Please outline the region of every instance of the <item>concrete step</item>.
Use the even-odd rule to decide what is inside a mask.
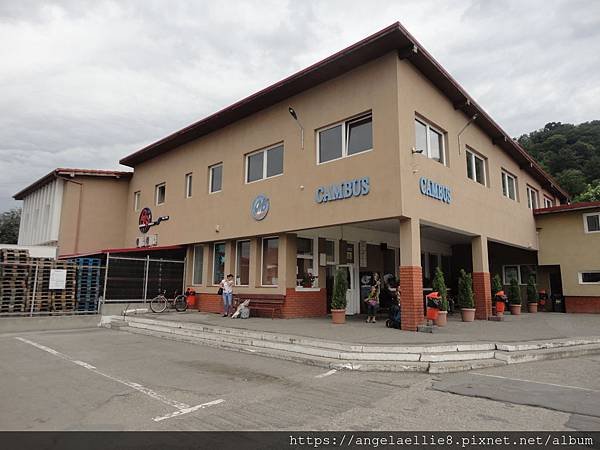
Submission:
[[[516,343],[498,343],[496,346],[497,350],[509,352],[516,352],[530,350],[538,350],[543,349],[567,347],[592,344],[600,344],[600,337],[590,336],[592,337],[576,338],[553,339],[544,341],[532,341]]]
[[[600,353],[600,344],[586,344],[552,348],[544,348],[535,350],[515,351],[511,352],[495,351],[495,359],[511,364],[537,361],[544,360],[568,358]]]

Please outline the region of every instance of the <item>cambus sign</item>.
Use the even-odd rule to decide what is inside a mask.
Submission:
[[[369,177],[362,177],[326,186],[321,186],[316,189],[315,194],[315,199],[316,203],[325,203],[338,200],[342,200],[361,196],[368,195],[370,191],[370,181]]]
[[[435,199],[445,203],[450,204],[452,199],[452,195],[451,188],[433,181],[422,176],[419,180],[420,192],[424,195]]]

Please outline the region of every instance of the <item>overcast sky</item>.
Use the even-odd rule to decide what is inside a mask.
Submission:
[[[10,196],[55,167],[119,168],[118,159],[323,58],[399,20],[506,131],[514,137],[541,127],[551,121],[578,123],[600,118],[600,0],[541,1],[525,0],[380,1],[374,0],[181,1],[130,1],[72,0],[58,1],[0,0],[0,212],[17,204]]]

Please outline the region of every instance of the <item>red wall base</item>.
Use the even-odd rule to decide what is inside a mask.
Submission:
[[[565,301],[566,313],[593,313],[600,314],[600,296],[591,296],[587,297],[579,296],[566,296]]]

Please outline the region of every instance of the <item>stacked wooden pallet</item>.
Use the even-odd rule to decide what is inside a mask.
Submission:
[[[56,261],[52,259],[42,258],[36,260],[36,267],[32,269],[29,279],[30,301],[33,302],[33,308],[30,303],[28,306],[34,312],[53,312],[51,311],[63,312],[74,311],[76,304],[76,265],[65,261]],[[64,289],[50,289],[50,281],[52,270],[61,269],[66,270],[66,283]]]
[[[28,279],[30,271],[30,259],[28,250],[8,249],[0,249],[0,313],[16,313],[25,311],[28,297]]]
[[[77,302],[76,307],[77,311],[96,311],[101,290],[101,259],[97,258],[78,258],[71,261],[77,265],[77,285],[76,294]]]

